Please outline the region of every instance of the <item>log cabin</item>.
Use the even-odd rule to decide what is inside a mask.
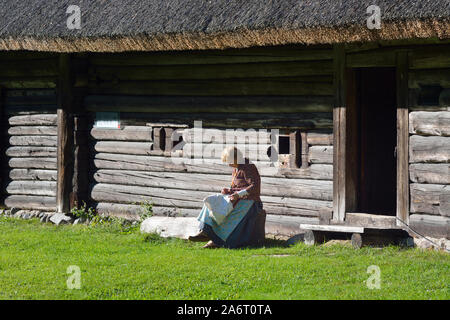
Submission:
[[[286,235],[298,234],[300,224],[339,225],[387,229],[412,228],[425,236],[450,238],[450,4],[448,0],[422,1],[357,0],[337,1],[321,0],[309,1],[165,0],[91,1],[31,0],[24,2],[5,0],[0,4],[0,117],[2,125],[0,151],[2,205],[6,208],[67,212],[83,200],[100,213],[135,218],[142,201],[152,201],[156,215],[197,216],[205,196],[230,183],[230,169],[220,163],[220,153],[203,153],[217,142],[211,135],[231,133],[232,144],[244,134],[249,157],[261,163],[262,199],[267,216],[265,232]],[[369,28],[370,4],[380,7],[380,28]],[[173,161],[175,148],[177,158],[204,157],[203,163]],[[195,139],[195,123],[202,123],[201,140]]]

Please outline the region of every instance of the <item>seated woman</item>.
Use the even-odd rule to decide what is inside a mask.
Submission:
[[[250,163],[247,158],[244,159],[241,152],[236,147],[227,147],[222,154],[222,161],[229,164],[233,168],[231,188],[224,188],[221,194],[228,194],[233,204],[233,209],[227,216],[224,222],[219,225],[212,219],[208,208],[204,205],[197,219],[200,221],[200,233],[194,236],[188,238],[192,241],[205,241],[210,240],[203,248],[214,248],[218,247],[235,248],[247,246],[254,246],[262,243],[264,239],[264,221],[259,216],[263,214],[263,208],[260,196],[260,188],[261,180],[257,169],[255,165]]]

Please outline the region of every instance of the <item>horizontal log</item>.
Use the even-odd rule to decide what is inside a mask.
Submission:
[[[56,159],[57,153],[57,148],[55,147],[33,147],[17,146],[15,147],[11,147],[6,150],[6,155],[9,157],[55,157]]]
[[[47,95],[38,95],[40,94],[32,95],[33,94],[27,95],[26,93],[30,91],[37,91],[35,90],[8,90],[11,91],[17,91],[24,92],[24,95],[10,96],[6,96],[4,100],[4,106],[14,106],[37,105],[57,105],[57,98],[54,90],[44,89],[42,90]]]
[[[164,109],[164,113],[177,112],[188,112],[192,113],[199,112],[217,112],[227,113],[231,112],[242,113],[250,112],[255,113],[280,112],[332,112],[332,97],[323,95],[318,96],[288,96],[282,97],[272,96],[242,96],[234,97],[218,96],[212,97],[192,96],[124,96],[116,95],[112,96],[100,95],[90,95],[85,98],[85,102],[86,108],[90,111],[112,111],[135,112],[147,112],[160,113]]]
[[[180,189],[202,191],[220,192],[222,188],[229,186],[232,177],[228,175],[216,175],[187,173],[151,172],[116,170],[99,170],[94,173],[94,180],[99,183],[115,184],[132,185],[173,189]],[[268,177],[262,177],[261,186],[261,195],[282,196],[311,199],[326,200],[332,200],[332,182],[328,181],[297,179],[284,179]]]
[[[196,121],[202,121],[202,128],[219,128],[234,129],[239,128],[246,129],[250,128],[255,129],[287,129],[291,130],[296,129],[308,130],[317,129],[332,129],[332,112],[304,112],[304,110],[294,113],[264,113],[252,112],[242,113],[240,109],[238,112],[232,112],[232,115],[223,113],[220,108],[214,107],[202,113],[189,113],[185,112],[175,113],[136,113],[121,112],[121,123],[128,125],[145,125],[149,122],[166,122],[171,124],[170,127],[176,125],[193,127]],[[221,111],[212,114],[211,110]]]
[[[34,77],[36,78],[28,77],[18,77],[0,78],[0,86],[6,89],[34,89],[38,88],[47,89],[55,89],[57,85],[57,78],[55,75],[50,77]]]
[[[127,142],[117,141],[97,141],[94,147],[95,151],[99,152],[112,153],[124,154],[137,155],[150,155],[153,147],[153,143],[145,142],[131,142],[125,141]]]
[[[6,189],[8,194],[18,195],[51,196],[56,196],[56,182],[52,181],[31,181],[13,181],[9,183]]]
[[[225,165],[219,159],[204,159],[204,160],[181,163],[176,163],[177,159],[167,157],[147,156],[139,156],[123,155],[104,153],[95,154],[94,164],[96,168],[101,169],[128,170],[162,172],[162,171],[173,172],[207,173],[210,174],[230,174],[232,169]],[[305,169],[280,169],[269,167],[265,167],[265,163],[257,166],[261,176],[265,176],[312,179],[332,180],[332,166],[328,165],[314,164]],[[183,160],[190,160],[188,159],[180,159]]]
[[[417,232],[425,236],[439,238],[443,238],[450,239],[450,217],[428,215],[418,214],[411,214],[410,217],[410,227]]]
[[[311,146],[309,149],[309,154],[308,159],[310,163],[332,164],[333,162],[333,147],[331,146]]]
[[[284,216],[268,214],[266,217],[266,234],[281,236],[293,236],[299,234],[301,230],[299,228],[300,224],[319,224],[319,219],[316,217],[290,216]]]
[[[89,70],[90,77],[102,81],[110,81],[116,79],[120,81],[147,80],[195,80],[236,79],[287,77],[311,76],[313,82],[316,75],[317,76],[327,75],[331,77],[325,77],[325,82],[332,82],[331,76],[332,72],[332,60],[320,60],[322,61],[292,62],[252,63],[236,64],[221,64],[209,65],[201,64],[193,66],[189,65],[163,66],[92,66]]]
[[[14,208],[35,210],[56,211],[56,197],[41,196],[19,195],[10,195],[5,200],[5,205],[10,208]]]
[[[112,141],[110,140],[127,141],[152,141],[152,127],[132,126],[128,126],[120,129],[111,129],[97,128],[93,128],[90,133],[93,138],[99,140],[107,140]]]
[[[271,131],[265,130],[258,130],[258,131],[251,129],[244,130],[244,129],[237,130],[231,129],[196,129],[192,128],[190,129],[183,129],[183,140],[189,143],[193,142],[210,143],[222,143],[235,144],[233,143],[241,144],[245,143],[252,144],[271,144]]]
[[[333,145],[333,133],[321,132],[307,132],[307,143],[310,145]]]
[[[100,183],[95,185],[92,189],[91,194],[92,199],[98,202],[106,202],[132,204],[136,204],[145,201],[150,201],[159,206],[168,206],[198,209],[202,207],[204,198],[212,194],[211,190],[206,192],[189,190],[141,187],[139,186],[131,186],[111,184],[104,184]],[[298,214],[310,216],[311,215],[317,215],[319,210],[326,208],[331,208],[333,202],[308,199],[302,199],[282,197],[266,196],[262,196],[261,199],[263,201],[265,210],[272,213],[277,214],[294,215]]]
[[[450,88],[450,69],[433,69],[429,70],[413,70],[408,73],[408,88],[421,88],[421,86],[438,85],[444,88]]]
[[[439,136],[450,136],[450,110],[445,112],[411,112],[409,115],[409,133],[412,134]]]
[[[9,143],[14,146],[41,146],[56,147],[57,145],[57,137],[55,136],[13,136],[9,138]]]
[[[210,144],[186,143],[182,148],[182,153],[184,158],[207,159],[221,159],[221,155],[226,146],[227,145],[221,144]],[[269,156],[269,148],[271,148],[271,145],[263,144],[243,144],[232,145],[239,149],[243,155],[245,157],[251,160],[259,160],[268,162],[272,159]],[[278,158],[274,156],[274,160]]]
[[[191,65],[214,64],[248,63],[265,62],[294,61],[325,60],[332,60],[332,51],[328,48],[306,48],[299,46],[282,46],[284,47],[272,48],[231,49],[223,50],[194,51],[184,52],[138,52],[116,53],[113,54],[105,53],[100,54],[94,53],[89,56],[90,65],[125,66],[129,65],[134,66],[161,65]]]
[[[184,96],[188,95],[197,96],[237,96],[242,95],[246,96],[261,95],[287,95],[291,96],[306,95],[324,95],[322,96],[332,95],[333,91],[332,82],[314,82],[306,81],[302,78],[268,78],[264,79],[210,80],[169,80],[147,81],[122,81],[118,83],[114,81],[108,82],[89,82],[89,93],[97,95],[109,94],[130,95],[161,95]]]
[[[29,180],[52,181],[56,181],[57,179],[57,171],[55,170],[50,170],[28,169],[12,169],[9,173],[9,177],[13,180]]]
[[[10,127],[8,131],[8,134],[13,135],[47,135],[56,136],[57,134],[57,127],[55,126],[13,126],[15,127]]]
[[[58,54],[56,53],[45,52],[31,51],[18,51],[12,50],[14,51],[1,51],[0,54],[0,60],[8,61],[18,61],[22,62],[23,63],[27,63],[28,60],[33,60],[48,59],[52,58],[56,59]],[[24,61],[20,61],[21,60],[26,60]]]
[[[448,53],[450,49],[450,46],[434,46],[430,47],[411,51],[409,55],[409,68],[412,69],[442,68],[450,68],[450,57]]]
[[[56,158],[27,158],[24,157],[20,158],[11,158],[8,163],[10,168],[18,168],[39,169],[57,169],[57,165]]]
[[[420,184],[414,183],[410,185],[411,201],[411,206],[410,211],[413,213],[419,213],[440,215],[444,215],[449,216],[450,212],[445,212],[444,210],[440,210],[441,199],[446,195],[450,195],[450,185],[424,184]]]
[[[410,164],[409,168],[410,178],[412,182],[420,183],[443,184],[450,184],[450,164],[442,163],[444,164],[435,163],[430,164]]]
[[[446,163],[450,162],[450,139],[447,137],[440,137],[436,136],[426,137],[416,135],[410,136],[410,149],[409,151],[410,163],[425,162]]]
[[[96,204],[95,207],[96,211],[100,214],[102,214],[130,219],[138,219],[140,215],[141,215],[147,211],[143,206],[139,205],[131,204],[126,204],[108,203],[102,202]],[[165,207],[153,206],[152,211],[154,216],[169,216],[192,217],[198,217],[200,210],[198,209],[181,208],[171,207]]]
[[[15,116],[9,117],[9,124],[12,126],[56,126],[57,122],[57,115],[55,114],[34,114],[36,115],[31,115]]]
[[[58,76],[58,65],[56,59],[40,59],[38,60],[29,60],[25,63],[22,61],[10,61],[2,66],[0,73],[0,77],[33,77]]]

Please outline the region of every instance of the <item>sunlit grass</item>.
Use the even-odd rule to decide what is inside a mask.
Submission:
[[[79,225],[57,227],[50,224],[42,224],[35,220],[24,220],[0,218],[0,299],[7,299],[450,299],[450,257],[447,253],[390,247],[381,249],[365,248],[358,250],[339,245],[310,247],[300,244],[286,248],[278,241],[268,241],[266,248],[232,250],[226,249],[206,250],[201,248],[202,243],[191,243],[177,239],[163,239],[156,236],[141,235],[138,231],[128,234],[123,234],[110,228]],[[81,289],[68,290],[66,282],[69,275],[66,271],[71,264],[81,268]],[[368,289],[365,281],[370,277],[366,269],[371,265],[378,265],[381,271],[381,289]]]

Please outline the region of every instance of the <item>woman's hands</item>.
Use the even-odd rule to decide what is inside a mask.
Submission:
[[[223,188],[221,192],[221,193],[225,195],[226,194],[230,194],[231,192],[232,191],[228,188]]]
[[[239,195],[236,193],[235,193],[230,196],[229,197],[231,201],[235,201],[239,199]]]

